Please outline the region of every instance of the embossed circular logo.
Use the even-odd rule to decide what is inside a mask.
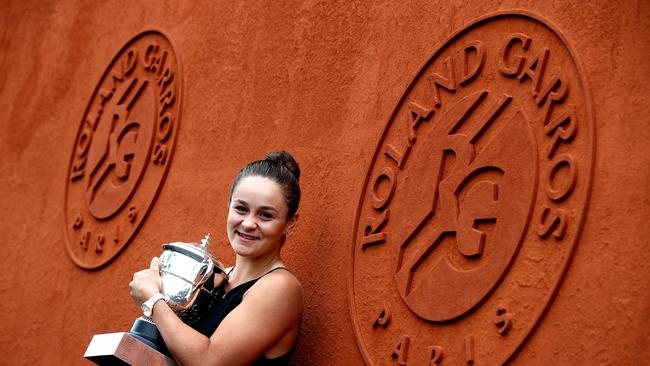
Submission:
[[[368,172],[357,212],[349,289],[351,310],[358,342],[368,365],[495,365],[507,362],[527,339],[549,305],[562,280],[579,237],[589,201],[595,145],[595,134],[590,95],[579,62],[565,37],[550,23],[525,12],[504,12],[481,18],[452,36],[424,65],[404,94],[387,123]]]
[[[104,265],[119,253],[130,241],[144,220],[160,189],[171,161],[177,134],[181,108],[181,68],[172,44],[163,33],[156,31],[146,31],[133,38],[115,56],[104,73],[91,97],[81,122],[70,162],[66,186],[65,209],[65,225],[68,252],[75,263],[84,268],[91,269]]]

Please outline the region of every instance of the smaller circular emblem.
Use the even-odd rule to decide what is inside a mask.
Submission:
[[[526,341],[545,312],[562,281],[579,238],[590,196],[595,138],[590,96],[579,62],[565,38],[550,23],[524,12],[504,12],[481,18],[455,34],[437,50],[411,82],[386,125],[366,178],[357,212],[354,244],[351,254],[350,302],[357,340],[368,365],[499,365],[508,362]]]
[[[134,37],[115,56],[102,76],[93,93],[83,116],[71,157],[66,184],[65,211],[65,228],[68,252],[75,263],[83,268],[92,269],[104,265],[118,254],[130,241],[145,218],[161,187],[169,167],[175,144],[180,116],[182,87],[180,64],[170,40],[163,33],[156,31],[146,31]]]

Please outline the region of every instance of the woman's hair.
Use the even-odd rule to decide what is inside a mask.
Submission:
[[[291,154],[285,151],[271,152],[267,154],[263,160],[253,161],[240,170],[234,180],[231,190],[231,196],[242,178],[253,176],[258,176],[265,177],[274,181],[282,187],[289,210],[287,217],[290,218],[294,216],[298,208],[301,194],[299,182],[300,173],[300,169],[298,164]]]

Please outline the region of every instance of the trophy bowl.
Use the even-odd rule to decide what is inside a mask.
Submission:
[[[220,268],[215,265],[215,261],[211,254],[207,251],[205,245],[192,243],[175,242],[163,245],[164,250],[160,258],[161,291],[168,305],[177,313],[188,309],[194,302],[198,294],[198,291],[212,275],[215,270],[219,272]]]

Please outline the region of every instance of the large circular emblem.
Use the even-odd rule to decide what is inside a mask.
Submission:
[[[590,195],[595,144],[595,134],[591,99],[579,62],[565,37],[551,23],[525,12],[501,12],[477,20],[448,39],[423,66],[405,92],[388,120],[367,175],[357,211],[350,283],[350,304],[357,340],[368,365],[497,365],[507,362],[528,337],[548,307],[563,278],[580,234]]]
[[[102,76],[91,97],[82,119],[73,150],[66,185],[65,210],[65,225],[68,252],[75,263],[84,268],[91,269],[104,265],[120,252],[130,241],[146,216],[158,193],[169,167],[175,144],[181,109],[181,68],[172,44],[163,33],[156,31],[146,31],[131,39],[115,56]]]

